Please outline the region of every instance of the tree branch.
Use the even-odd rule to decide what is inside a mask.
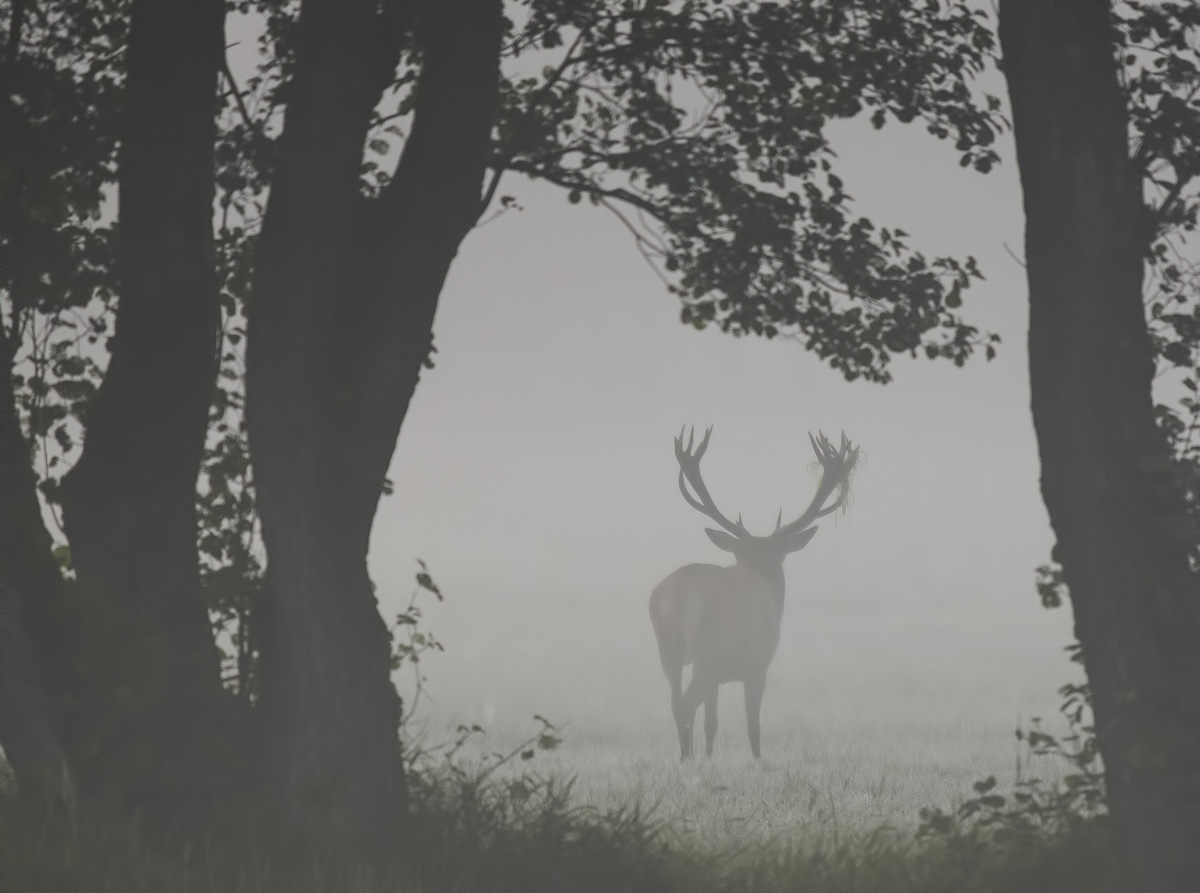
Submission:
[[[453,225],[465,234],[481,215],[479,193],[496,112],[499,57],[498,35],[492,33],[494,22],[480,13],[466,16],[468,21],[456,21],[454,10],[443,10],[433,17],[428,28],[422,69],[417,83],[412,125],[393,178],[378,199],[389,215],[413,213],[416,209],[407,205],[418,203],[428,222],[456,218]],[[430,187],[432,183],[442,184],[442,191]]]
[[[484,214],[495,196],[502,176],[515,156],[520,137],[524,135],[525,130],[537,106],[548,94],[553,85],[559,81],[570,65],[574,64],[578,59],[572,57],[588,31],[582,27],[559,64],[530,102],[514,130],[508,144],[499,155],[492,177],[481,199],[477,220]]]
[[[223,74],[234,96],[242,118],[245,124],[260,137],[265,136],[259,124],[252,118],[244,100],[243,94],[237,84],[228,61],[228,56],[223,54]]]
[[[27,0],[13,0],[9,31],[7,37],[5,52],[5,68],[10,70],[15,64],[19,52],[28,6]]]
[[[568,176],[569,171],[553,172],[514,160],[509,163],[509,169],[516,173],[522,173],[532,178],[540,179],[558,186],[601,198],[616,199],[641,210],[665,226],[673,226],[675,222],[669,213],[646,198],[621,187],[605,188],[587,180],[574,180]]]
[[[7,157],[9,148],[3,142],[11,139],[11,129],[8,125],[12,107],[10,91],[10,78],[18,57],[28,5],[26,0],[14,0],[6,43],[3,64],[0,68],[0,129],[6,134],[0,137],[0,151]],[[2,361],[9,365],[17,349],[16,335],[18,306],[10,294],[13,320],[10,333],[0,317],[0,338],[4,342],[0,347],[3,352]],[[10,275],[7,269],[7,250],[0,257],[0,275],[9,280]],[[6,194],[0,194],[0,208],[10,207],[9,202],[11,197]],[[7,247],[11,247],[11,233],[5,233]]]

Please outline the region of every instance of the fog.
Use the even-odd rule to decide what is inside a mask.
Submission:
[[[954,150],[916,128],[890,124],[879,132],[858,121],[836,125],[832,138],[856,212],[909,232],[911,244],[928,255],[976,256],[987,280],[971,288],[963,312],[968,321],[1003,338],[997,358],[957,368],[945,361],[897,359],[892,384],[848,383],[793,341],[740,338],[680,325],[676,300],[639,256],[623,227],[603,209],[567,203],[562,192],[515,178],[505,184],[525,208],[475,230],[463,245],[443,293],[435,328],[437,367],[424,373],[391,466],[396,492],[379,506],[370,561],[385,616],[409,598],[417,556],[426,561],[447,599],[428,606],[425,620],[447,651],[429,658],[425,720],[485,721],[557,707],[560,719],[598,731],[608,724],[643,725],[657,715],[664,757],[674,754],[673,731],[646,607],[651,588],[676,566],[693,561],[731,562],[702,533],[709,522],[680,498],[671,439],[683,425],[715,426],[703,469],[714,498],[726,514],[742,513],[752,532],[768,532],[780,507],[794,516],[809,502],[815,485],[807,432],[846,433],[866,455],[848,512],[826,520],[810,545],[787,560],[787,599],[782,639],[764,706],[764,752],[785,723],[780,712],[804,715],[804,703],[771,704],[779,676],[823,674],[817,647],[856,667],[863,692],[907,681],[887,701],[919,719],[923,704],[941,704],[947,683],[959,678],[962,700],[1007,738],[1017,717],[1047,709],[1068,667],[1060,649],[1070,638],[1069,610],[1042,610],[1033,587],[1033,568],[1047,560],[1053,539],[1038,490],[1038,461],[1029,408],[1020,196],[1011,149],[1005,142],[1002,167],[987,176],[959,168]],[[841,706],[850,716],[878,708],[875,702],[856,702],[849,686]],[[1005,690],[972,687],[970,679],[1010,682]]]
[[[394,494],[383,499],[375,523],[369,564],[385,619],[408,603],[419,558],[426,562],[446,601],[422,597],[423,624],[446,648],[421,662],[427,683],[407,732],[424,747],[451,740],[457,723],[486,726],[483,749],[508,747],[535,730],[535,712],[564,727],[562,749],[539,758],[546,770],[575,778],[577,794],[596,805],[658,804],[675,825],[715,832],[827,826],[829,807],[862,826],[913,821],[919,807],[950,802],[989,772],[1011,782],[1017,749],[1012,729],[1056,712],[1058,685],[1080,676],[1062,652],[1072,637],[1069,608],[1046,612],[1034,590],[1034,569],[1048,559],[1053,539],[1038,489],[1039,466],[1029,407],[1021,199],[1011,141],[1001,137],[1001,166],[986,176],[959,167],[957,153],[916,126],[890,123],[880,132],[857,120],[831,124],[829,132],[855,212],[904,231],[925,255],[975,256],[986,278],[969,289],[962,312],[967,321],[1004,339],[995,360],[966,364],[897,357],[888,386],[847,381],[794,341],[741,338],[682,326],[677,301],[639,254],[623,225],[603,208],[567,202],[564,192],[508,174],[501,187],[523,207],[471,232],[450,270],[435,323],[436,367],[423,373],[391,465]],[[688,562],[732,563],[702,532],[711,524],[680,497],[672,439],[684,425],[715,428],[702,470],[718,506],[760,534],[806,507],[816,484],[808,432],[846,433],[864,452],[848,512],[823,520],[812,543],[786,561],[787,593],[779,649],[768,676],[762,711],[763,763],[750,761],[738,685],[722,687],[716,759],[683,770],[648,612],[649,592],[669,572]],[[233,68],[248,75],[253,58],[252,22],[234,25]],[[414,680],[407,668],[396,680],[411,706]],[[1004,82],[992,71],[984,87],[1004,98]]]
[[[958,369],[944,361],[899,359],[893,384],[848,383],[795,342],[732,337],[679,324],[677,304],[635,251],[623,229],[602,209],[568,205],[557,190],[513,184],[526,209],[473,232],[452,269],[436,323],[437,367],[423,376],[393,463],[396,498],[383,503],[376,529],[373,567],[384,588],[407,577],[412,555],[424,555],[462,599],[503,592],[555,591],[565,601],[642,597],[655,580],[678,563],[713,550],[701,531],[706,521],[679,498],[671,439],[683,424],[716,426],[703,470],[720,506],[766,532],[780,507],[797,514],[813,492],[807,431],[846,432],[867,454],[852,512],[822,533],[793,565],[806,591],[878,605],[934,602],[974,609],[1002,608],[1046,556],[1051,536],[1037,489],[1038,464],[1029,411],[1024,336],[1027,314],[1022,270],[1003,246],[1020,247],[1019,193],[1011,165],[988,177],[957,170],[953,151],[912,129],[850,126],[836,141],[858,209],[885,225],[901,224],[927,253],[976,254],[989,279],[972,290],[965,313],[970,321],[1005,338],[999,358]]]

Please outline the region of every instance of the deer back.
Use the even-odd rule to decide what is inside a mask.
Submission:
[[[652,592],[651,607],[659,637],[667,636],[682,665],[693,664],[729,682],[743,679],[748,672],[765,670],[777,649],[783,601],[782,589],[754,571],[742,566],[725,567],[708,564],[689,564],[672,573]]]

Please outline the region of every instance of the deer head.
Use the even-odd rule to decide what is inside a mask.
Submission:
[[[675,439],[675,453],[680,469],[678,484],[686,502],[724,529],[706,528],[706,534],[717,547],[734,555],[736,563],[782,583],[782,564],[788,554],[803,549],[816,533],[815,521],[836,511],[844,505],[849,495],[851,476],[860,454],[843,432],[840,445],[837,449],[824,434],[809,435],[810,442],[822,469],[822,475],[810,504],[796,519],[785,524],[780,510],[775,530],[764,536],[753,535],[746,528],[739,513],[737,522],[730,521],[716,506],[701,475],[700,462],[708,446],[712,431],[709,426],[698,446],[694,446],[694,427],[684,445],[684,430]]]

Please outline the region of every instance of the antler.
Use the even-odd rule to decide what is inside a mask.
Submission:
[[[837,450],[823,433],[819,432],[817,437],[808,436],[823,471],[817,490],[809,506],[799,518],[780,527],[778,520],[776,533],[783,535],[806,528],[818,519],[832,513],[844,505],[849,493],[849,479],[859,456],[859,448],[853,447],[846,435],[842,433],[840,446]],[[827,506],[826,502],[835,491],[838,495],[835,502]]]
[[[675,438],[675,454],[680,467],[678,483],[682,495],[690,505],[736,536],[747,536],[748,532],[741,522],[740,515],[738,522],[731,522],[718,510],[701,476],[699,464],[707,448],[712,431],[711,425],[706,431],[699,445],[693,452],[694,432],[693,426],[685,448],[683,440],[683,428],[679,436]],[[693,497],[686,487],[689,482],[699,498]]]

